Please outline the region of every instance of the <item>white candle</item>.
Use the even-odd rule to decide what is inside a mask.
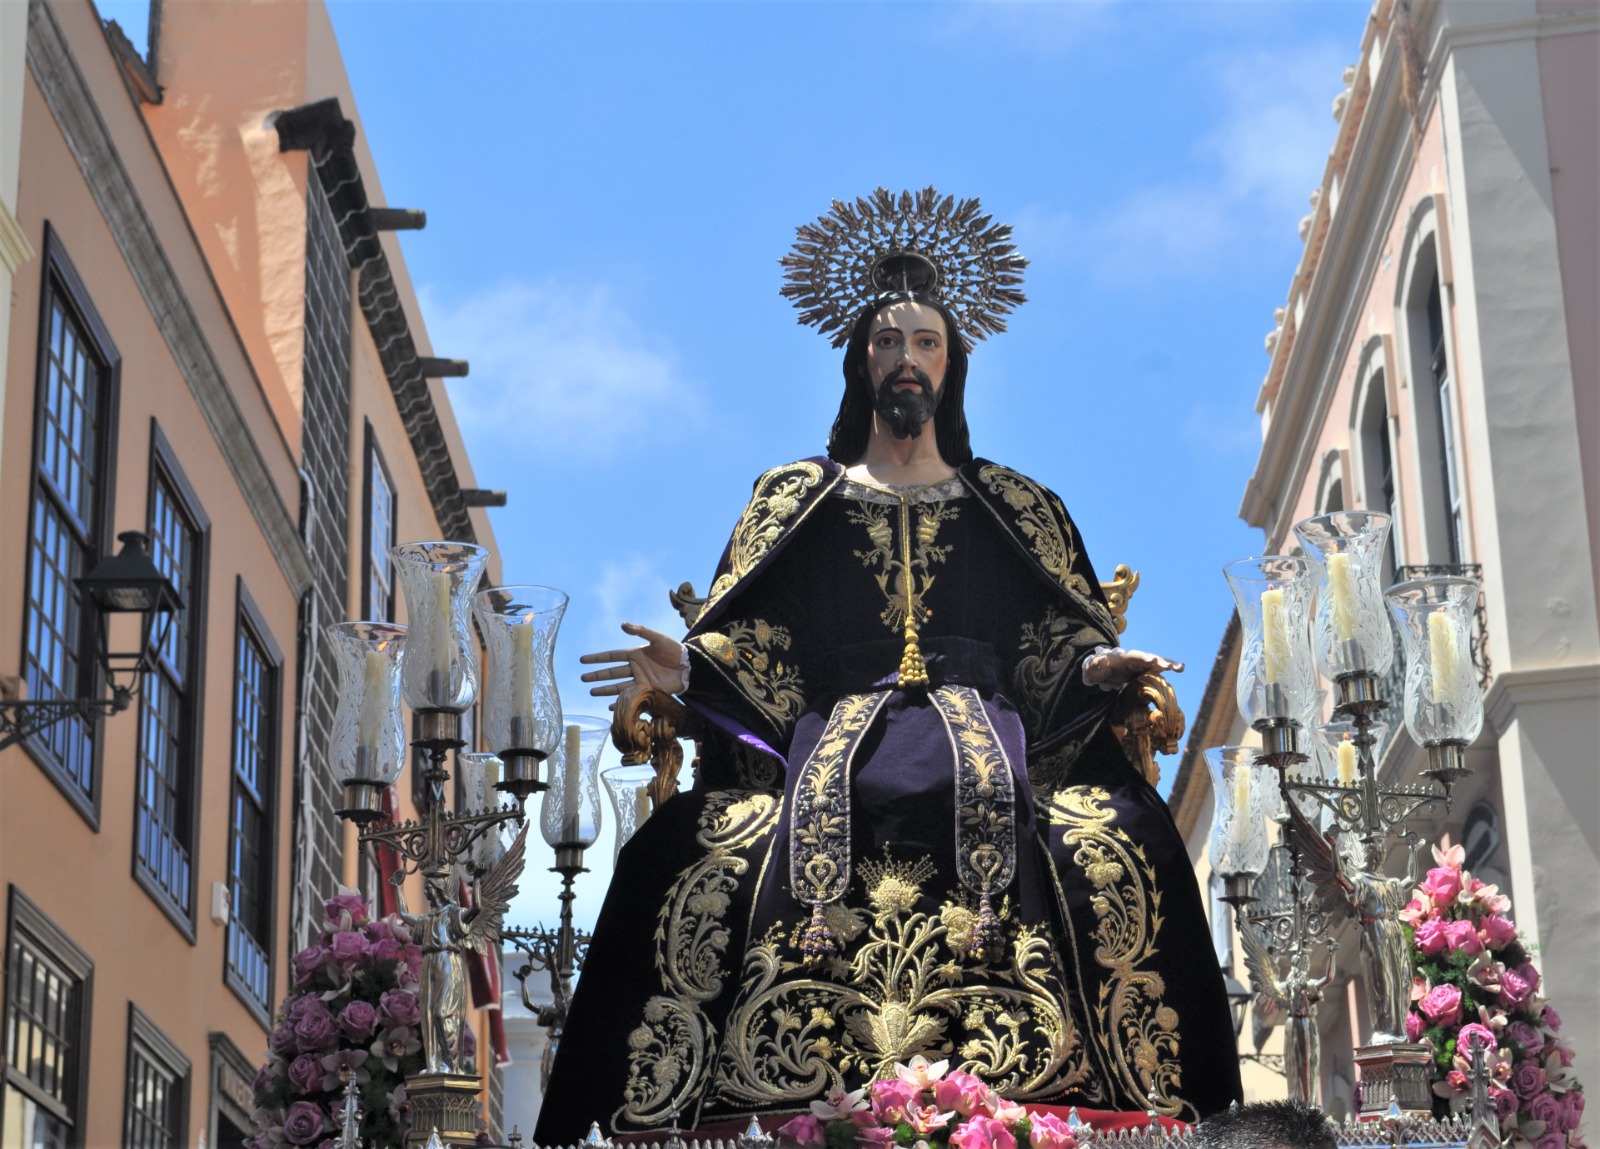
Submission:
[[[376,773],[379,744],[389,711],[389,694],[384,653],[377,651],[368,651],[365,656],[363,683],[357,735],[357,777],[370,777]]]
[[[1233,781],[1233,816],[1229,831],[1230,841],[1236,846],[1243,846],[1249,838],[1253,823],[1251,812],[1251,784],[1250,771],[1247,766],[1241,764],[1235,767]]]
[[[581,776],[581,748],[580,727],[575,724],[566,725],[565,766],[563,774],[562,817],[562,837],[565,844],[576,844],[579,840],[579,780]]]
[[[1344,785],[1350,785],[1356,776],[1357,762],[1356,748],[1353,742],[1346,740],[1339,743],[1337,749],[1337,773],[1339,782]]]
[[[452,654],[455,643],[453,620],[451,579],[448,573],[436,570],[430,574],[437,625],[434,647],[433,672],[439,679],[434,698],[435,703],[453,700],[452,665]]]
[[[1356,585],[1350,555],[1346,553],[1335,553],[1328,556],[1327,566],[1328,588],[1331,602],[1333,627],[1336,639],[1340,641],[1348,641],[1355,637],[1358,614]]]
[[[535,738],[533,696],[534,687],[533,628],[531,624],[516,623],[511,626],[510,710],[510,733],[514,749],[534,749]]]
[[[1262,594],[1263,640],[1263,679],[1268,684],[1277,684],[1287,671],[1290,657],[1288,614],[1282,588],[1270,588]]]
[[[1454,688],[1456,674],[1456,665],[1459,655],[1455,628],[1449,615],[1442,611],[1436,611],[1428,615],[1428,624],[1431,670],[1431,700],[1435,703],[1457,703]]]

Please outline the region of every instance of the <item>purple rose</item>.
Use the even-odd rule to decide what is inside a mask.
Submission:
[[[285,1059],[292,1057],[297,1050],[297,1045],[293,1018],[287,1018],[276,1027],[269,1036],[269,1049],[275,1056]]]
[[[1463,1025],[1457,1036],[1457,1049],[1459,1054],[1470,1061],[1471,1051],[1474,1045],[1481,1046],[1486,1054],[1494,1052],[1499,1046],[1493,1031],[1481,1024],[1474,1022]]]
[[[420,948],[413,946],[406,950],[404,957],[403,973],[401,979],[404,983],[415,984],[420,983],[420,977],[424,956]]]
[[[370,915],[366,901],[359,893],[346,892],[329,899],[325,903],[324,928],[330,932],[362,927],[369,919]]]
[[[1553,1006],[1546,1005],[1541,1020],[1546,1027],[1552,1031],[1559,1031],[1561,1027],[1561,1019]]]
[[[1537,1063],[1530,1060],[1522,1062],[1514,1067],[1511,1077],[1511,1086],[1521,1098],[1530,1099],[1545,1091],[1547,1084],[1546,1076],[1543,1070]]]
[[[1545,1091],[1527,1100],[1523,1110],[1531,1120],[1543,1122],[1548,1129],[1555,1129],[1565,1117],[1565,1106],[1562,1100],[1550,1092]]]
[[[316,1103],[307,1101],[297,1101],[290,1106],[284,1119],[284,1134],[289,1141],[298,1145],[307,1145],[318,1139],[326,1126],[326,1121],[323,1111]]]
[[[393,934],[388,919],[380,918],[367,923],[363,931],[369,941],[376,942],[392,938]]]
[[[1516,1021],[1510,1023],[1505,1027],[1504,1036],[1512,1042],[1528,1057],[1535,1057],[1543,1050],[1545,1043],[1543,1036],[1536,1027],[1526,1022]]]
[[[295,1024],[294,1033],[302,1050],[318,1051],[330,1048],[338,1043],[338,1027],[332,1015],[320,1001],[312,999],[317,1004],[315,1009],[306,1009]]]
[[[379,1006],[381,1015],[385,1023],[392,1026],[416,1026],[420,1019],[420,1008],[417,994],[406,990],[388,990],[381,995]]]
[[[1496,1086],[1490,1086],[1491,1096],[1494,1106],[1497,1120],[1504,1126],[1505,1122],[1517,1113],[1519,1105],[1518,1097],[1514,1090]]]
[[[342,966],[348,967],[360,961],[368,953],[369,943],[362,933],[352,931],[336,933],[332,938],[330,949],[333,960]]]
[[[1552,1130],[1547,1132],[1534,1143],[1534,1149],[1567,1149],[1568,1141],[1566,1134]]]
[[[377,1010],[369,1003],[358,999],[347,1004],[340,1014],[338,1019],[341,1032],[349,1040],[355,1042],[365,1042],[373,1033],[377,1024]]]
[[[328,954],[320,945],[312,945],[296,953],[292,959],[294,983],[297,988],[308,986],[322,966]]]
[[[1523,970],[1529,967],[1525,965],[1516,969],[1506,969],[1500,976],[1499,1002],[1509,1007],[1514,1008],[1524,1005],[1532,995],[1533,988],[1524,975]]]
[[[1497,949],[1507,946],[1516,938],[1516,927],[1507,919],[1497,914],[1490,914],[1480,923],[1480,935],[1487,946]]]
[[[288,1073],[289,1079],[299,1093],[306,1094],[319,1090],[322,1077],[322,1070],[317,1056],[313,1054],[305,1054],[296,1058],[289,1067]]]
[[[283,1063],[278,1057],[273,1057],[260,1067],[252,1085],[252,1093],[259,1094],[266,1091],[284,1071]]]
[[[402,943],[390,937],[386,937],[372,943],[369,952],[370,960],[375,964],[397,962],[401,959],[403,952]]]
[[[1569,1130],[1576,1130],[1581,1123],[1585,1107],[1585,1094],[1580,1090],[1574,1089],[1568,1091],[1563,1098],[1563,1102],[1566,1112],[1565,1128]]]
[[[1517,971],[1528,983],[1531,992],[1537,992],[1541,982],[1540,974],[1532,962],[1525,960],[1520,966],[1516,967]]]

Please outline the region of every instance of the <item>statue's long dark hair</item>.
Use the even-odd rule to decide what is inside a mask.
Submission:
[[[947,367],[940,398],[933,421],[937,446],[944,462],[956,467],[973,459],[964,407],[964,390],[968,364],[967,350],[954,318],[943,304],[923,294],[895,292],[878,298],[861,312],[852,328],[843,363],[845,391],[827,443],[827,455],[838,463],[851,466],[864,456],[870,438],[874,408],[873,390],[868,370],[867,353],[873,319],[887,306],[900,302],[911,301],[931,307],[938,312],[946,324]]]

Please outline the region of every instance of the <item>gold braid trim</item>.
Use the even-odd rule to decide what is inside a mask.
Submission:
[[[703,618],[766,557],[785,532],[785,526],[797,513],[808,494],[823,481],[826,472],[820,464],[803,460],[768,470],[757,481],[753,495],[736,524],[729,545],[727,568],[715,580],[699,617]]]
[[[1194,1108],[1173,1092],[1181,1085],[1177,1012],[1161,1002],[1166,987],[1158,972],[1141,967],[1158,952],[1157,940],[1163,923],[1154,869],[1143,852],[1116,823],[1117,810],[1106,805],[1110,795],[1102,787],[1082,786],[1061,790],[1052,795],[1049,807],[1050,823],[1064,827],[1063,845],[1076,848],[1073,858],[1095,890],[1089,901],[1096,916],[1094,960],[1104,972],[1094,1010],[1096,1040],[1104,1047],[1123,1094],[1132,1098],[1154,1098],[1150,1103],[1164,1115],[1196,1119]]]
[[[724,678],[781,733],[786,733],[805,708],[804,682],[794,665],[786,665],[780,655],[791,648],[792,640],[789,629],[759,619],[731,622],[688,639],[687,645],[700,651]]]

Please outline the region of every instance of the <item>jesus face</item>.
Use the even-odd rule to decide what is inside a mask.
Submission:
[[[886,307],[873,318],[867,352],[868,375],[873,388],[877,412],[897,438],[915,438],[934,415],[942,389],[948,363],[948,333],[943,319],[935,309],[919,302],[901,301]]]

